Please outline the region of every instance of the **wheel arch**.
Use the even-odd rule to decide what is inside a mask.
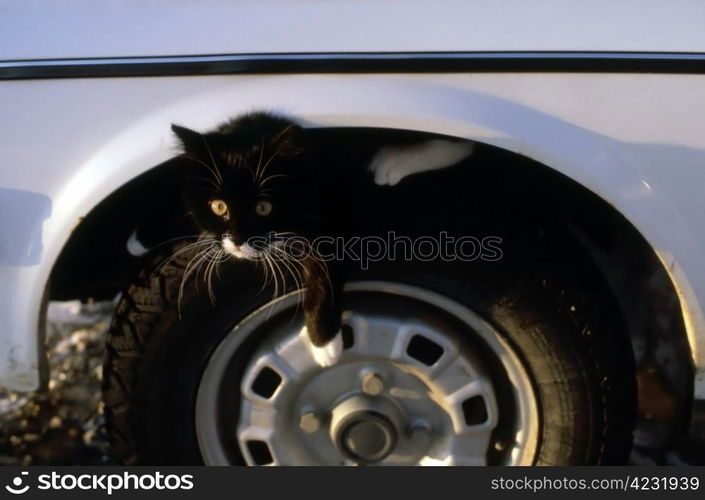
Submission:
[[[705,339],[697,335],[705,323],[699,303],[678,256],[694,254],[684,230],[686,223],[664,194],[649,188],[649,181],[628,153],[629,146],[522,104],[485,93],[415,80],[407,80],[402,76],[381,76],[367,79],[360,77],[336,81],[325,78],[295,79],[243,79],[236,92],[219,78],[209,91],[197,93],[147,116],[116,132],[111,141],[98,147],[94,155],[80,166],[54,195],[54,215],[44,234],[44,256],[33,277],[23,330],[13,333],[26,348],[25,359],[30,360],[42,352],[39,343],[26,341],[28,337],[36,339],[44,313],[42,297],[61,250],[72,237],[72,232],[81,220],[92,217],[92,210],[118,187],[124,185],[170,157],[174,152],[169,126],[174,121],[203,131],[229,116],[259,108],[288,111],[300,117],[307,126],[343,126],[378,127],[424,131],[480,141],[535,160],[550,167],[588,190],[617,217],[627,219],[639,236],[659,257],[677,295],[694,365],[702,370],[705,365]],[[35,389],[37,384],[30,383],[13,385],[21,389]],[[36,371],[36,363],[24,365],[25,371]],[[297,99],[303,93],[317,98]]]

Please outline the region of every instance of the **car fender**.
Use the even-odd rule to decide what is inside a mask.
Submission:
[[[635,119],[629,132],[599,120],[600,109],[575,106],[575,99],[595,85],[596,75],[551,75],[539,95],[525,91],[541,87],[523,77],[487,74],[483,75],[330,75],[238,76],[54,80],[0,83],[3,111],[0,122],[9,146],[3,153],[5,167],[0,170],[0,232],[0,318],[4,319],[0,336],[0,384],[19,391],[39,388],[45,291],[55,261],[74,228],[93,207],[121,185],[176,154],[169,124],[177,123],[199,130],[208,130],[229,117],[258,108],[299,116],[305,126],[368,126],[420,130],[480,141],[532,158],[572,178],[614,206],[642,233],[661,259],[679,295],[696,373],[696,397],[705,398],[705,323],[701,306],[705,297],[705,229],[693,225],[705,211],[702,200],[682,197],[683,182],[705,187],[705,140],[691,136],[657,145],[651,128]],[[660,75],[659,79],[641,77],[642,86],[620,104],[610,92],[609,76],[596,100],[624,107],[623,113],[631,113],[660,86],[679,88],[682,76]],[[678,166],[678,179],[654,158]],[[705,89],[688,89],[705,103]],[[569,90],[562,94],[553,91],[556,80]],[[699,111],[691,109],[683,119],[695,121]],[[662,126],[669,128],[688,125],[664,122]],[[28,102],[43,102],[42,107],[27,107]]]

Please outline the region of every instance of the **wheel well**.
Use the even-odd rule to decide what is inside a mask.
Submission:
[[[668,275],[652,248],[635,227],[603,199],[557,171],[518,154],[480,143],[475,151],[482,156],[490,189],[482,193],[468,192],[473,196],[485,197],[488,203],[508,203],[521,211],[528,203],[542,208],[562,224],[582,243],[612,289],[627,323],[634,351],[639,389],[639,424],[635,437],[635,445],[646,453],[666,447],[687,427],[692,391],[692,362],[678,296]],[[183,235],[194,234],[195,229],[181,207],[180,183],[177,164],[170,160],[139,176],[117,190],[92,210],[82,221],[70,237],[52,271],[50,292],[51,300],[99,298],[112,298],[131,282],[143,261],[127,252],[126,243],[132,232],[137,228],[141,238],[155,244]],[[340,133],[356,133],[356,143],[380,144],[414,141],[430,137],[426,133],[380,129],[340,129]]]

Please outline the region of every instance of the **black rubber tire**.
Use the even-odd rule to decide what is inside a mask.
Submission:
[[[626,463],[630,452],[636,406],[634,363],[629,337],[610,293],[594,266],[568,237],[543,241],[543,231],[536,232],[533,256],[504,260],[502,264],[481,262],[459,265],[443,263],[378,262],[367,271],[364,278],[403,282],[431,289],[465,304],[491,322],[513,345],[523,359],[538,394],[540,418],[539,448],[534,463],[541,465],[601,465]],[[187,287],[177,310],[178,290],[184,268],[192,256],[185,254],[154,270],[159,258],[146,268],[124,294],[116,310],[107,341],[103,388],[107,424],[116,458],[128,464],[201,464],[194,423],[195,393],[209,357],[232,326],[271,297],[271,291],[257,292],[261,285],[259,274],[248,265],[231,265],[216,285],[216,296],[226,297],[212,305],[205,291]]]

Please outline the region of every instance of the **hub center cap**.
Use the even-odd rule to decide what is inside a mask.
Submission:
[[[403,428],[404,417],[397,407],[390,401],[385,398],[373,398],[357,395],[344,400],[333,409],[331,417],[330,437],[341,454],[346,458],[357,463],[370,464],[382,461],[395,451],[397,446],[399,429]]]
[[[342,452],[351,460],[369,463],[381,461],[393,451],[396,440],[396,431],[390,421],[382,415],[374,412],[363,411],[349,416],[349,423],[342,423],[337,441]]]

